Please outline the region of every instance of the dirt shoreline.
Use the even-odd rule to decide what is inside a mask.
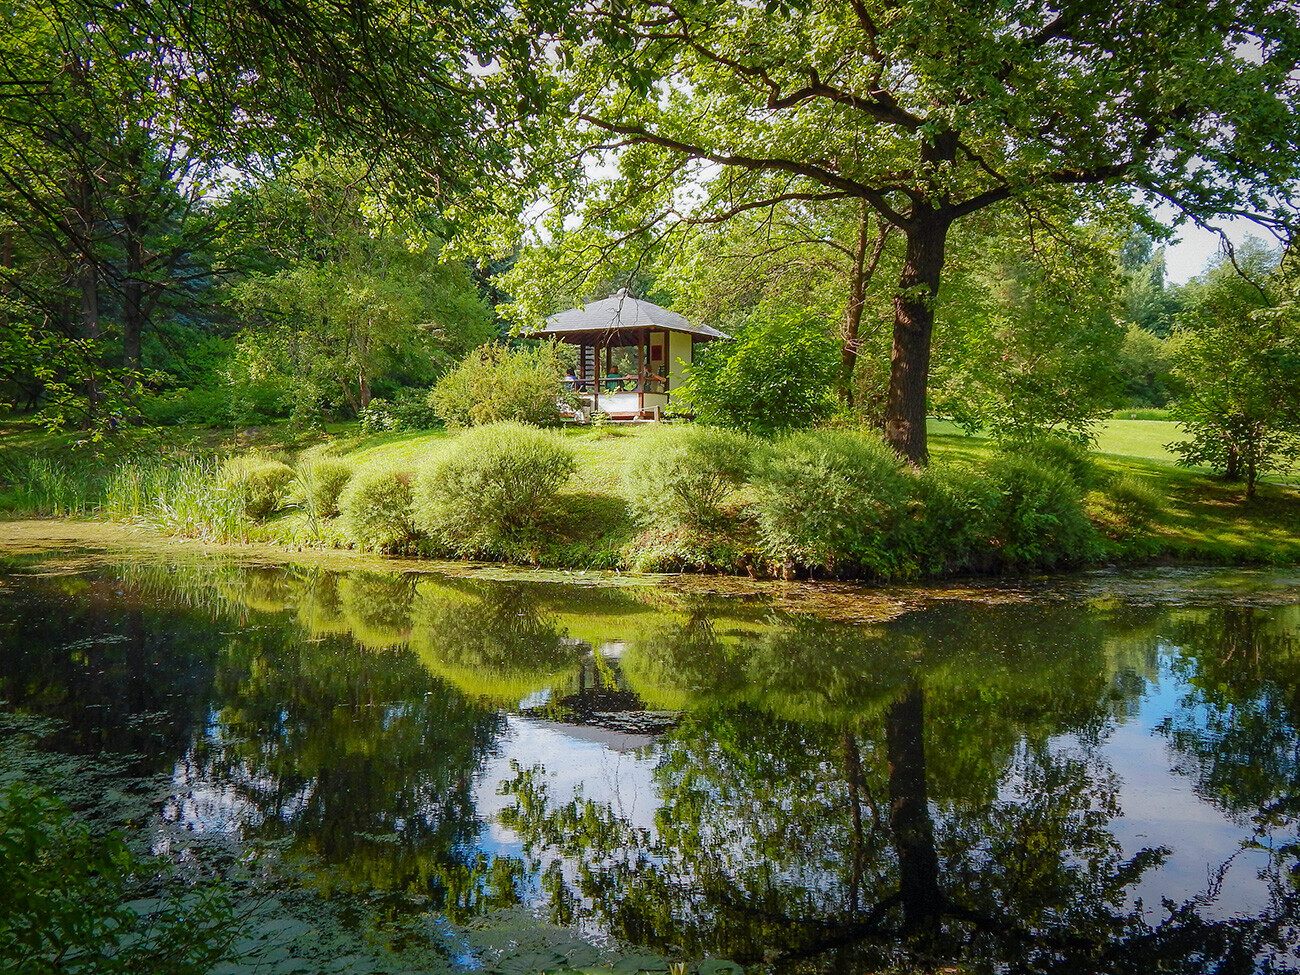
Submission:
[[[599,587],[649,587],[682,599],[735,599],[766,604],[772,609],[841,622],[863,624],[884,622],[938,603],[973,601],[989,604],[1023,603],[1077,599],[1196,604],[1282,605],[1300,602],[1300,568],[1232,568],[1201,566],[1120,567],[1068,574],[954,580],[944,584],[873,586],[857,583],[756,580],[743,577],[682,574],[644,574],[597,571],[532,569],[508,564],[431,561],[336,549],[291,548],[259,543],[216,543],[167,536],[143,527],[95,520],[34,519],[0,521],[0,570],[55,576],[90,572],[118,564],[126,557],[152,563],[211,560],[250,567],[305,566],[330,571],[362,571],[425,574],[499,582],[544,583]]]

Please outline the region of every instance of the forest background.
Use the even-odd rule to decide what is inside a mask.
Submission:
[[[432,10],[374,0],[344,10],[308,3],[270,12],[251,4],[25,3],[5,11],[0,57],[0,401],[11,415],[84,432],[92,444],[129,425],[219,424],[246,427],[286,418],[303,427],[356,419],[373,428],[437,426],[428,391],[440,376],[488,342],[510,342],[545,314],[624,288],[731,333],[696,365],[696,409],[706,420],[761,432],[827,422],[876,428],[903,458],[924,464],[926,413],[1006,440],[1058,434],[1084,442],[1112,410],[1169,409],[1191,434],[1184,460],[1248,482],[1295,459],[1300,421],[1297,278],[1290,250],[1297,173],[1296,28],[1284,5],[1248,2],[1183,13],[1135,5],[1121,17],[1085,6],[923,4],[905,12],[869,4],[598,4],[579,12],[540,2],[505,11],[469,0]],[[1151,216],[1157,205],[1194,225],[1248,213],[1266,239],[1227,249],[1198,277],[1179,287],[1166,281],[1163,246],[1173,232]]]

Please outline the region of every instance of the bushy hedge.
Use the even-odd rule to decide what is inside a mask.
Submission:
[[[558,405],[565,395],[562,379],[565,368],[554,345],[518,350],[494,344],[480,347],[436,383],[427,399],[431,409],[450,428],[482,425],[503,421],[515,421],[538,425],[554,422],[558,417]]]
[[[248,518],[262,521],[281,508],[286,502],[288,488],[294,478],[294,471],[284,462],[256,456],[231,457],[224,462],[218,472],[218,487],[228,494]]]
[[[556,492],[569,479],[576,466],[572,451],[554,434],[516,422],[503,422],[475,428],[460,435],[421,472],[417,486],[416,511],[419,526],[438,544],[460,555],[515,558],[528,556],[536,547],[539,527],[550,512]]]
[[[339,497],[340,518],[346,537],[362,549],[394,553],[411,551],[422,536],[414,521],[412,475],[408,472],[380,467],[372,467],[357,472],[343,489]]]
[[[1006,568],[1048,568],[1085,559],[1095,551],[1097,539],[1094,528],[1084,512],[1080,487],[1070,476],[1029,457],[1003,456],[992,460],[985,471],[992,493],[990,528],[1000,564]]]
[[[315,519],[326,519],[339,515],[339,500],[341,493],[353,475],[353,466],[341,458],[325,456],[308,457],[300,462],[296,470],[295,497]]]
[[[714,427],[690,425],[655,428],[643,435],[626,468],[625,480],[632,496],[629,504],[635,516],[644,523],[662,523],[697,526],[711,524],[719,519],[721,502],[746,479],[751,469],[755,442],[746,435]]]
[[[991,517],[994,491],[990,482],[980,471],[970,467],[935,463],[923,470],[917,480],[920,501],[918,549],[921,555],[920,567],[923,574],[934,575],[967,571],[985,571],[994,564]]]
[[[882,441],[873,435],[837,430],[814,430],[791,433],[757,455],[752,482],[761,541],[769,556],[781,563],[840,573],[863,573],[883,578],[911,577],[920,571],[917,548],[920,537],[914,510],[917,503],[917,478]]]
[[[1128,534],[1142,534],[1147,532],[1165,509],[1164,497],[1148,483],[1132,475],[1124,475],[1110,482],[1105,489],[1105,496],[1121,527]]]

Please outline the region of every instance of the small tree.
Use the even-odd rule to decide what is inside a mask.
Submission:
[[[1173,445],[1182,465],[1206,465],[1231,480],[1244,479],[1247,499],[1254,496],[1259,475],[1289,468],[1300,454],[1300,320],[1296,299],[1300,286],[1294,268],[1278,268],[1276,256],[1259,245],[1245,247],[1235,265],[1223,258],[1198,283],[1191,296],[1192,310],[1183,317],[1171,340],[1174,379],[1179,389],[1172,413],[1191,435],[1190,442]]]
[[[827,416],[835,407],[835,386],[839,365],[839,345],[824,326],[789,313],[772,314],[760,310],[736,330],[733,342],[715,342],[696,354],[686,387],[680,393],[702,421],[759,434],[812,425]]]

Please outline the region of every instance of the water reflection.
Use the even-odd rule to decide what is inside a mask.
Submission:
[[[780,971],[863,971],[957,964],[981,971],[1295,969],[1300,796],[1300,607],[1185,607],[1060,600],[998,606],[950,602],[876,626],[845,626],[780,615],[760,605],[674,601],[656,590],[489,583],[430,575],[210,567],[128,568],[96,578],[22,582],[0,589],[0,695],[10,708],[68,719],[52,749],[130,752],[141,766],[171,773],[174,794],[158,811],[164,827],[284,851],[316,886],[392,893],[458,923],[509,904],[528,904],[551,921],[690,959],[714,955]],[[1125,811],[1153,820],[1156,807],[1170,827],[1132,830]],[[1175,772],[1150,766],[1148,742],[1162,743]]]

